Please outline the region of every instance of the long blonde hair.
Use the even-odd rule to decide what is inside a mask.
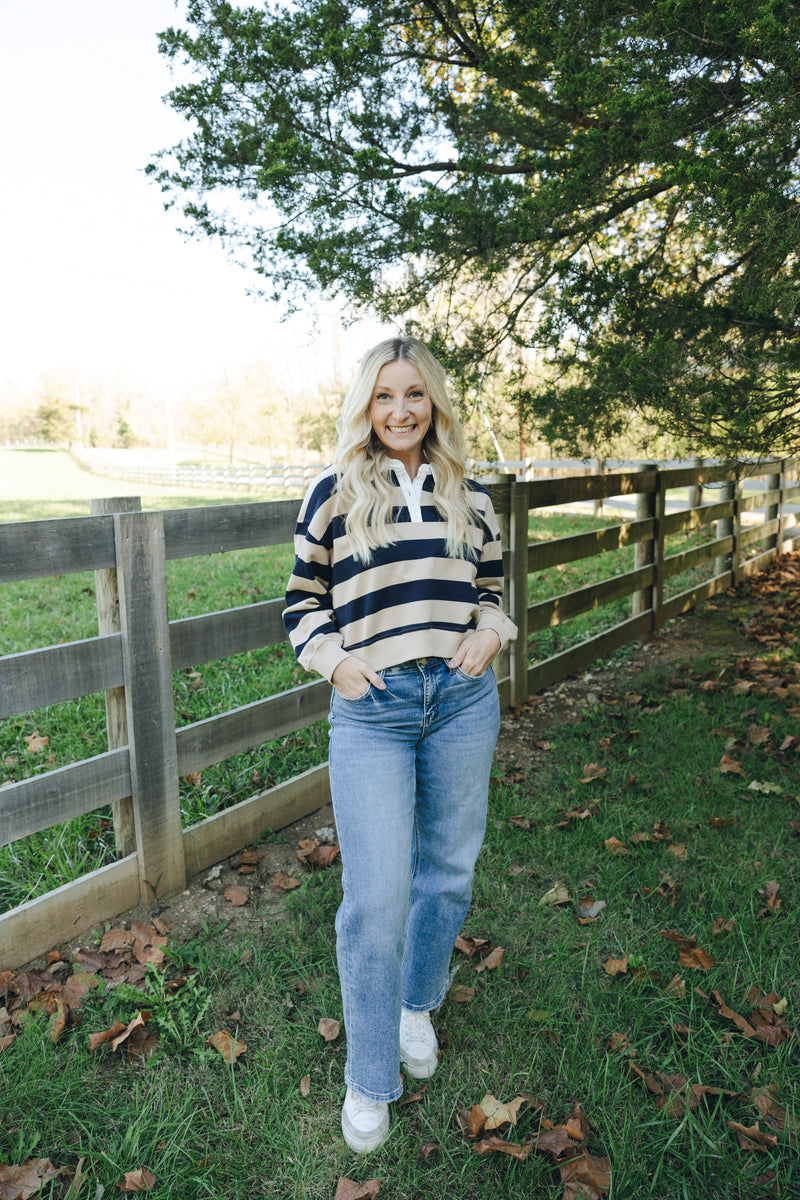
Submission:
[[[469,550],[469,532],[480,520],[466,480],[466,465],[463,433],[448,396],[444,369],[424,344],[411,337],[398,337],[383,341],[364,354],[344,401],[336,426],[339,438],[334,460],[337,471],[337,490],[346,516],[345,525],[356,559],[369,563],[374,549],[395,543],[391,525],[393,501],[396,497],[391,479],[390,455],[372,430],[369,410],[377,375],[384,365],[401,359],[412,363],[423,377],[432,405],[431,424],[423,443],[425,457],[432,467],[434,482],[433,498],[438,510],[447,523],[446,539],[448,555],[463,558]]]

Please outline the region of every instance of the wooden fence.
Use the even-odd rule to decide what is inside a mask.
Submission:
[[[265,827],[280,828],[329,802],[327,767],[323,764],[185,829],[180,828],[179,778],[325,718],[331,689],[324,681],[311,682],[176,730],[171,672],[283,641],[282,598],[170,622],[167,608],[166,561],[290,542],[299,501],[293,500],[145,512],[136,498],[94,501],[89,517],[0,524],[0,583],[95,570],[99,637],[0,657],[0,719],[97,692],[106,694],[108,748],[105,753],[0,788],[0,846],[111,803],[118,860],[0,916],[0,967],[14,967],[141,902],[155,902],[185,886],[186,879],[253,841]],[[743,494],[741,481],[731,481],[720,468],[670,470],[523,482],[506,475],[491,484],[504,535],[509,609],[521,632],[516,645],[501,658],[498,674],[501,702],[507,706],[644,634],[757,569],[800,537],[800,524],[790,523],[787,503],[800,501],[796,462],[776,461],[758,468],[767,479],[762,491]],[[636,498],[636,519],[595,531],[529,545],[530,511],[613,497]],[[636,568],[531,606],[528,596],[529,574],[634,544]],[[528,635],[624,597],[631,597],[631,616],[611,628],[539,663],[528,663]],[[668,514],[667,494],[672,489],[721,484],[716,502]],[[707,529],[704,544],[671,556],[664,554],[667,535]],[[667,599],[664,585],[676,575],[702,566],[712,577]],[[749,527],[743,517],[763,509],[765,519]]]

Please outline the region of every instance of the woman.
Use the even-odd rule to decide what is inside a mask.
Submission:
[[[470,902],[474,865],[484,836],[489,776],[499,725],[499,703],[491,662],[517,631],[501,608],[502,562],[498,527],[487,490],[465,477],[463,436],[447,395],[444,369],[422,343],[407,337],[381,342],[364,356],[342,407],[335,463],[312,483],[298,516],[295,568],[288,585],[284,620],[300,664],[332,681],[329,766],[333,806],[343,866],[343,900],[336,917],[337,951],[347,1041],[346,1096],[341,1119],[345,1142],[358,1153],[376,1148],[389,1134],[388,1104],[402,1095],[400,1063],[413,1078],[430,1078],[439,1058],[430,1014],[442,1003],[448,986],[450,954]]]

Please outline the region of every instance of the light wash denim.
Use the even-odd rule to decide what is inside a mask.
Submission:
[[[333,805],[343,867],[343,900],[336,917],[337,951],[347,1042],[346,1083],[370,1100],[393,1101],[402,1094],[399,1064],[400,1004],[412,1011],[428,1012],[439,1006],[446,995],[451,951],[470,903],[474,868],[485,830],[489,779],[500,719],[496,682],[491,668],[478,678],[448,667],[445,659],[429,658],[379,671],[387,690],[370,686],[364,695],[351,701],[333,692],[330,719],[330,776]]]

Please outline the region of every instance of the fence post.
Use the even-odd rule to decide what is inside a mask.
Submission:
[[[703,484],[697,479],[690,487],[689,492],[688,505],[690,509],[699,508],[702,502],[703,492]],[[702,469],[704,462],[704,458],[695,456],[692,460],[692,467],[698,471]]]
[[[654,526],[653,535],[647,539],[636,543],[634,554],[634,568],[639,569],[655,562],[655,538],[656,530]],[[647,587],[635,592],[632,598],[632,615],[636,616],[653,609],[653,627],[655,627],[654,589],[652,583]],[[636,520],[656,519],[656,491],[639,491],[637,497]],[[641,466],[641,472],[657,471],[657,463],[646,463]]]
[[[666,504],[666,489],[663,471],[659,470],[657,474],[656,506],[655,519],[656,523],[655,536],[655,557],[654,561],[655,579],[653,593],[654,628],[660,627],[662,620],[662,614],[664,595],[665,526]]]
[[[114,516],[128,729],[133,806],[142,901],[152,901],[184,887],[186,882],[181,822],[167,599],[163,513],[155,512],[118,514]]]
[[[789,459],[781,459],[780,484],[780,496],[778,518],[777,545],[777,555],[780,556],[784,553],[784,540],[786,520],[786,501],[785,497],[788,481],[787,477],[788,475]]]
[[[778,503],[767,506],[765,513],[765,522],[779,518],[779,524],[775,534],[770,536],[767,546],[775,551],[776,556],[780,555],[782,543],[781,535],[782,531],[783,489],[782,483],[783,477],[783,462],[780,474],[771,474],[767,476],[767,490],[780,490],[780,495]]]
[[[514,707],[527,699],[528,647],[528,489],[524,482],[518,482],[511,476],[510,491],[510,518],[509,543],[511,552],[510,589],[510,606],[512,617],[519,630],[511,655],[511,702]]]
[[[734,565],[734,552],[736,548],[736,540],[731,553],[715,559],[714,570],[715,576],[720,576],[728,572],[732,573],[731,583],[735,583]],[[732,510],[731,516],[719,519],[715,524],[715,535],[718,540],[729,536],[734,537],[734,514]],[[723,483],[719,490],[720,501],[730,501],[735,507],[735,496],[736,486],[733,481]]]
[[[121,629],[119,606],[118,576],[116,568],[95,570],[95,585],[98,631],[101,636],[120,633]],[[128,745],[126,700],[124,686],[105,691],[106,724],[108,749],[113,750]],[[135,848],[135,835],[132,798],[128,797],[113,804],[113,819],[116,853],[118,858],[126,857]],[[141,500],[138,496],[90,499],[90,512],[92,516],[141,511]]]

